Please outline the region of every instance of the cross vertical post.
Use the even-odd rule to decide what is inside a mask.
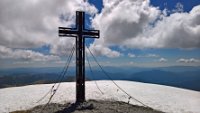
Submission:
[[[82,39],[83,22],[84,18],[83,13],[78,13],[78,15],[76,16],[78,16],[77,20],[79,21],[77,21],[78,27],[77,25],[79,33],[77,38],[76,39],[76,87],[77,85],[76,90],[76,97],[78,102],[82,102],[85,101],[85,82],[84,84],[85,78],[85,59],[84,52],[85,54],[84,41],[85,41],[83,37]]]
[[[76,37],[76,103],[81,103],[85,101],[85,38],[89,37],[92,38],[99,38],[99,30],[89,30],[85,29],[84,20],[85,22],[85,13],[81,11],[77,11],[76,14],[76,28],[71,28],[59,27],[59,36],[62,37]]]

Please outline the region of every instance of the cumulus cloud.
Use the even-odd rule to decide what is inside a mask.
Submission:
[[[155,54],[147,54],[146,57],[159,57],[159,55]]]
[[[75,39],[73,36],[70,40],[65,37],[61,37],[60,39],[55,41],[53,45],[51,45],[50,49],[50,53],[56,55],[62,56],[70,54],[71,50],[73,47],[75,43]]]
[[[30,61],[44,61],[42,62],[51,61],[59,61],[60,59],[60,57],[52,55],[45,55],[41,53],[32,51],[30,50],[25,50],[17,49],[13,50],[13,49],[2,46],[0,46],[0,59],[11,59],[15,60]]]
[[[60,46],[63,46],[63,39],[58,38],[58,28],[59,26],[63,26],[68,27],[74,25],[75,21],[75,11],[80,10],[82,10],[89,14],[94,15],[97,11],[97,9],[92,5],[87,2],[83,2],[82,0],[59,0],[59,2],[54,0],[14,0],[16,1],[10,0],[1,0],[0,3],[0,45],[5,46],[9,48],[24,48],[24,49],[37,47],[41,47],[45,45],[50,45],[52,49],[52,53],[58,52],[56,53],[59,54],[63,52],[57,51]],[[70,44],[72,39],[70,38],[66,38],[65,43],[67,41],[65,49]]]
[[[167,62],[168,60],[164,58],[161,58],[157,61],[162,62]]]
[[[57,32],[59,26],[69,27],[75,25],[75,10],[82,10],[92,15],[97,14],[91,20],[93,28],[100,30],[100,39],[95,39],[94,43],[90,44],[90,48],[95,55],[102,55],[110,57],[118,57],[122,55],[119,51],[113,50],[109,47],[114,46],[119,46],[131,48],[200,48],[200,5],[195,7],[188,13],[182,11],[183,7],[179,2],[177,5],[177,11],[175,11],[169,15],[164,14],[165,11],[162,11],[158,8],[150,5],[150,0],[103,0],[103,9],[98,15],[97,10],[94,5],[89,4],[87,0],[84,2],[81,0],[60,0],[59,2],[52,0],[33,0],[29,1],[25,0],[16,1],[8,0],[0,0],[0,45],[15,51],[15,48],[21,48],[26,49],[28,48],[41,47],[45,45],[50,45],[50,53],[56,55],[62,55],[72,47],[74,40],[71,38],[59,38]],[[148,57],[156,57],[151,55]]]
[[[24,64],[36,62],[61,62],[61,58],[58,56],[69,54],[70,51],[74,42],[74,37],[72,38],[63,37],[63,38],[58,37],[58,26],[70,27],[75,24],[75,11],[80,10],[84,11],[88,14],[93,15],[97,13],[97,9],[92,5],[87,2],[83,2],[82,0],[59,0],[59,2],[54,0],[14,0],[16,1],[10,0],[1,0],[0,3],[0,58],[1,62],[6,61],[13,62],[13,64]],[[48,55],[38,52],[31,50],[33,48],[38,48],[47,45],[51,48]]]
[[[164,14],[165,11],[162,11],[155,7],[150,5],[150,0],[141,1],[143,0],[103,0],[103,4],[104,6],[101,13],[97,14],[92,21],[92,26],[97,29],[100,29],[101,33],[101,39],[95,40],[94,45],[96,44],[110,46],[115,45],[122,46],[130,48],[186,48],[200,48],[200,5],[196,6],[189,12],[182,12],[183,6],[179,2],[176,7],[177,11],[172,12],[168,15]]]
[[[177,62],[182,63],[200,63],[200,60],[198,59],[193,58],[187,59],[181,58],[177,60]]]
[[[122,54],[118,52],[110,49],[110,48],[102,46],[103,45],[95,45],[91,44],[89,48],[93,54],[99,56],[97,55],[102,55],[112,58],[118,57]]]
[[[96,40],[95,39],[96,43],[113,45],[118,44],[122,44],[134,37],[142,33],[147,24],[150,23],[155,20],[160,11],[156,8],[151,6],[149,6],[149,1],[133,0],[123,0],[125,1],[119,0],[104,0],[103,2],[104,8],[103,8],[101,13],[95,16],[96,17],[92,20],[92,24],[94,28],[100,29],[101,33],[100,35],[102,39]]]
[[[152,58],[156,58],[160,56],[156,54],[148,54],[144,55],[140,55],[136,57],[141,57]]]
[[[176,12],[183,12],[184,11],[184,7],[183,4],[182,4],[179,2],[178,2],[175,7],[177,8],[171,11]]]
[[[128,57],[132,58],[136,57],[136,55],[131,53],[128,53]]]
[[[128,57],[132,58],[136,57],[143,58],[156,58],[161,57],[159,55],[150,53],[148,54],[141,55],[137,55],[130,53],[128,53]]]
[[[97,14],[96,15],[92,20],[92,27],[97,28],[95,29],[100,29],[100,39],[96,39],[92,45],[92,47],[101,46],[106,47],[109,49],[110,46],[115,46],[113,45],[121,46],[126,45],[127,40],[129,42],[131,38],[135,37],[140,34],[144,32],[143,30],[145,29],[148,24],[152,22],[156,19],[160,12],[157,8],[150,6],[149,5],[149,0],[145,1],[137,0],[103,0],[103,6],[104,6],[101,13]],[[115,53],[118,51],[112,51]],[[103,53],[105,52],[101,52],[99,53]]]
[[[188,13],[174,13],[169,16],[165,17],[156,23],[155,25],[156,26],[149,30],[149,31],[148,35],[152,35],[145,40],[153,43],[148,47],[168,48],[199,48],[200,46],[200,5],[195,7]]]

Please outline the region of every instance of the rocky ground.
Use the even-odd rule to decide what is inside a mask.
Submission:
[[[52,103],[46,106],[43,105],[37,106],[29,110],[21,111],[16,111],[10,113],[162,113],[164,112],[154,110],[150,108],[146,108],[144,107],[131,105],[127,103],[122,102],[106,101],[99,101],[91,100],[81,104],[70,104],[72,103],[62,104]]]

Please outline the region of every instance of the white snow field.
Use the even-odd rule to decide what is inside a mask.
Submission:
[[[189,90],[171,87],[167,86],[151,84],[137,82],[127,81],[116,81],[116,83],[131,95],[144,103],[149,106],[157,110],[160,110],[164,112],[173,113],[200,113],[200,92],[196,91]],[[0,89],[0,113],[7,113],[11,111],[18,110],[23,110],[28,109],[40,104],[44,104],[48,101],[49,95],[43,100],[37,104],[36,102],[49,91],[53,84],[42,84],[40,85],[32,85],[20,87]],[[96,87],[94,81],[89,81],[91,82],[86,82],[86,97],[88,101],[88,99],[103,100],[114,100],[128,102],[128,96],[122,92],[110,81],[97,81],[99,86],[104,93],[103,96],[100,92]],[[60,103],[71,102],[75,102],[75,82],[62,83],[59,89],[53,98],[52,102]],[[141,104],[131,99],[130,104],[141,105]]]

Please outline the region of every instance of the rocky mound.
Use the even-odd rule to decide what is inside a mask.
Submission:
[[[91,100],[81,104],[70,104],[72,103],[62,104],[52,103],[48,105],[44,106],[45,105],[40,105],[33,108],[29,110],[21,111],[16,111],[10,113],[162,113],[164,112],[153,110],[155,109],[145,108],[147,107],[137,106],[131,105],[127,103],[114,101],[99,101]]]

